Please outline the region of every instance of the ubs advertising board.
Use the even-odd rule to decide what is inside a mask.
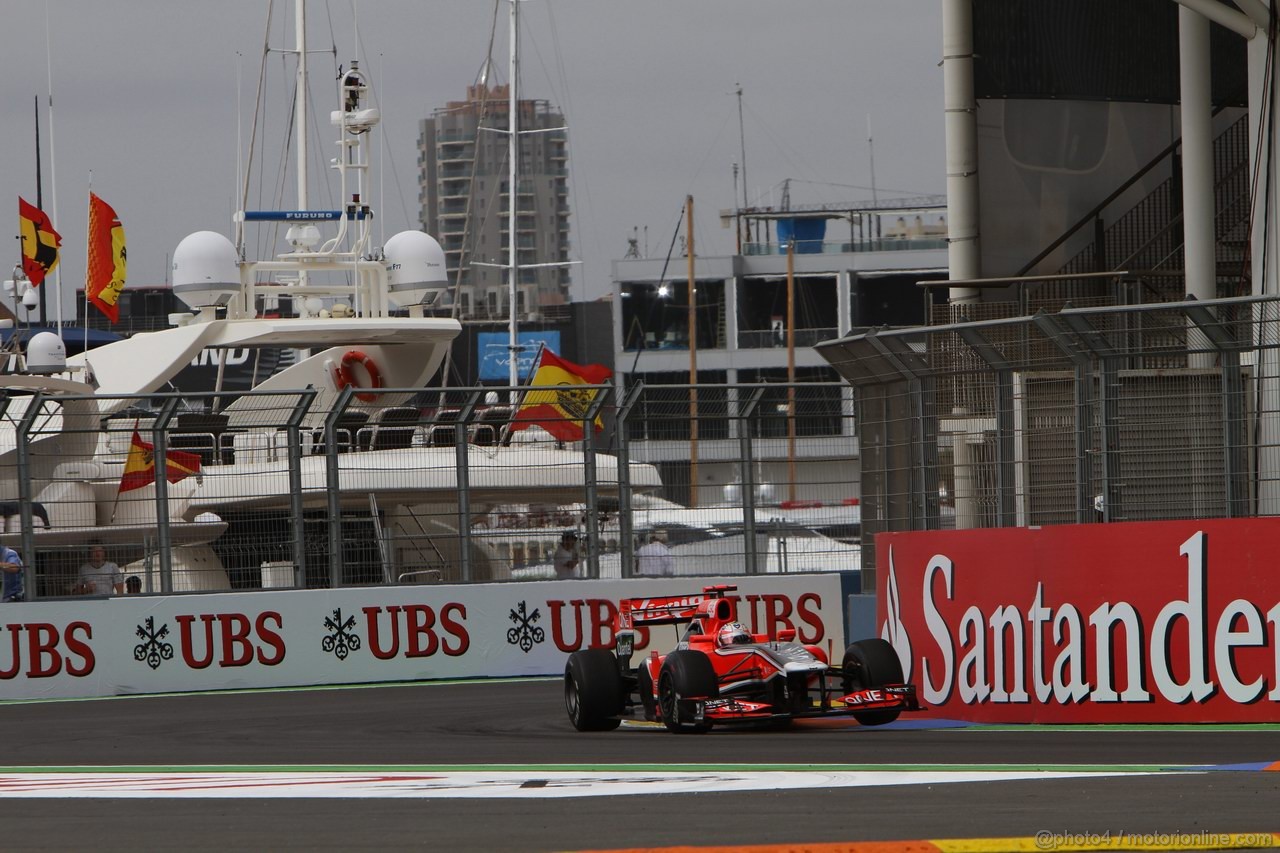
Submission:
[[[754,632],[773,634],[795,628],[798,641],[822,645],[836,660],[844,644],[842,580],[832,573],[741,577],[538,582],[447,586],[435,585],[173,596],[125,596],[93,601],[55,601],[0,605],[0,699],[52,698],[305,685],[370,683],[451,678],[562,674],[568,653],[580,648],[613,646],[613,618],[621,598],[698,594],[709,584],[736,584],[739,591],[730,594],[739,619]],[[641,629],[636,651],[664,650],[675,643],[675,628]]]
[[[1057,526],[1042,528],[880,534],[875,544],[885,567],[876,608],[882,637],[893,644],[932,715],[971,721],[1081,723],[1130,722],[1259,722],[1280,719],[1280,573],[1277,569],[1280,518]]]

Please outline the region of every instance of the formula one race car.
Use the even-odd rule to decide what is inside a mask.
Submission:
[[[732,585],[706,587],[702,595],[622,600],[615,624],[616,649],[599,648],[576,651],[568,657],[564,683],[566,707],[571,723],[580,731],[605,731],[619,727],[622,716],[635,712],[637,696],[646,721],[660,721],[674,733],[703,733],[716,724],[754,724],[780,728],[801,717],[851,715],[862,725],[881,725],[894,721],[901,711],[921,710],[913,685],[904,684],[901,664],[892,646],[880,639],[861,640],[848,646],[838,669],[829,665],[820,647],[795,643],[795,630],[781,630],[775,640],[752,634],[733,618],[734,606],[724,595],[737,589]],[[664,656],[654,650],[634,667],[631,663],[637,626],[686,625],[674,650]]]

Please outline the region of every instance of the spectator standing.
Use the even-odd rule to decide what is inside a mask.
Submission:
[[[7,546],[0,546],[0,602],[20,602],[25,600],[24,587],[23,562],[15,550]]]
[[[577,576],[577,568],[580,558],[577,548],[577,542],[578,538],[576,532],[569,530],[563,533],[560,543],[554,554],[553,560],[557,579],[569,579]]]
[[[661,533],[655,531],[649,535],[648,543],[637,550],[636,554],[637,562],[636,573],[640,576],[648,576],[669,577],[674,575],[674,558],[664,541]]]
[[[103,595],[120,594],[124,592],[124,582],[121,570],[116,563],[107,560],[105,549],[100,545],[93,545],[90,550],[89,560],[80,566],[78,573],[78,580],[73,589],[73,594],[86,595]]]

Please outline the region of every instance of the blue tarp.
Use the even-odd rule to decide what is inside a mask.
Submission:
[[[784,254],[786,245],[794,236],[796,243],[796,254],[821,253],[825,236],[826,220],[819,218],[789,218],[776,220],[777,241]]]

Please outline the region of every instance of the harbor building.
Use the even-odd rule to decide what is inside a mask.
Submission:
[[[639,257],[637,252],[612,264],[614,369],[624,387],[643,382],[649,390],[638,404],[650,410],[631,420],[630,452],[633,459],[658,465],[668,498],[687,505],[706,506],[734,500],[740,484],[740,420],[735,415],[749,393],[739,385],[776,384],[779,392],[762,397],[766,415],[754,429],[755,486],[762,503],[855,501],[859,479],[852,390],[814,349],[816,344],[874,328],[923,324],[931,291],[918,282],[947,279],[945,197],[931,196],[872,202],[721,211],[722,223],[739,229],[738,251],[731,256],[695,256],[692,312],[687,258]],[[691,434],[688,404],[691,363],[696,361],[698,434]],[[828,383],[802,390],[790,401],[782,387],[791,372],[798,383]],[[795,406],[797,435],[791,441],[779,407]],[[787,247],[794,239],[794,251],[789,260]],[[653,386],[673,386],[667,394]]]

